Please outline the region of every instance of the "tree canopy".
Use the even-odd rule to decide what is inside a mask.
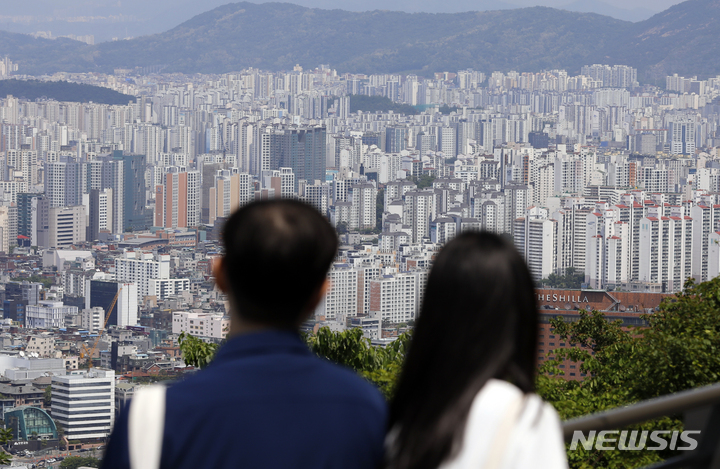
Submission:
[[[553,320],[554,334],[571,346],[556,351],[553,359],[542,365],[538,381],[538,393],[555,407],[563,420],[631,404],[644,400],[718,382],[720,371],[720,280],[716,279],[696,285],[691,279],[686,283],[684,291],[664,300],[656,313],[642,316],[648,323],[647,329],[623,328],[620,321],[610,321],[601,313],[580,311],[580,319],[575,322],[566,322],[560,317]],[[640,467],[673,455],[668,451],[589,451],[579,448],[567,453],[572,467]],[[631,426],[630,430],[683,430],[681,421],[671,416]],[[561,378],[565,371],[558,366],[563,358],[575,362],[578,370],[588,376],[583,381],[567,381]]]
[[[60,464],[60,469],[76,469],[82,467],[89,467],[100,468],[100,460],[96,458],[90,457],[69,456],[64,459]]]
[[[565,275],[560,275],[552,273],[545,279],[540,282],[542,286],[546,286],[552,288],[575,289],[580,289],[584,281],[584,273],[576,270],[573,266],[565,270],[567,271]]]
[[[397,340],[385,347],[375,347],[371,345],[370,340],[364,337],[361,329],[357,328],[341,332],[333,332],[326,328],[321,328],[317,334],[308,334],[304,336],[306,342],[310,349],[319,356],[352,369],[373,383],[384,393],[386,397],[390,398],[410,340],[410,335],[406,333],[399,336]],[[212,359],[219,345],[207,343],[189,334],[182,333],[179,344],[185,363],[189,365],[201,368],[207,365]]]
[[[52,279],[45,277],[37,275],[33,275],[29,277],[18,277],[10,279],[15,282],[20,282],[27,281],[33,283],[41,283],[45,289],[49,289],[54,283]]]

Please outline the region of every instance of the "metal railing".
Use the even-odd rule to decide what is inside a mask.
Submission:
[[[700,440],[696,449],[652,466],[653,469],[689,468],[696,469],[720,469],[720,383],[712,385],[684,391],[634,404],[629,406],[568,420],[563,423],[563,431],[566,442],[571,441],[575,431],[590,432],[588,431],[618,430],[628,425],[640,423],[664,416],[676,416],[683,415],[685,430],[700,430]]]

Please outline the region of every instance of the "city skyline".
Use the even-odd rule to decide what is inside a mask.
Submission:
[[[116,421],[125,424],[129,401],[148,384],[200,378],[218,348],[297,329],[293,355],[299,346],[354,370],[392,400],[415,324],[436,312],[439,347],[462,336],[455,328],[478,329],[511,343],[527,339],[521,363],[529,386],[565,420],[716,382],[720,291],[720,68],[704,58],[715,50],[704,45],[715,29],[694,27],[720,0],[698,0],[637,26],[608,18],[537,8],[523,12],[453,15],[322,12],[292,5],[234,5],[213,10],[165,36],[122,40],[144,30],[163,30],[226,2],[70,1],[61,7],[53,0],[32,0],[1,12],[0,25],[35,29],[33,38],[0,33],[0,44],[20,44],[0,53],[0,406],[14,463],[39,463],[32,451],[57,456],[64,445],[75,456],[105,445]],[[226,241],[259,237],[234,232],[266,233],[257,211],[227,221],[250,203],[283,199],[269,212],[285,237],[263,236],[251,256],[235,256]],[[470,271],[505,251],[513,275],[494,283]],[[295,318],[263,324],[275,298],[297,300]],[[671,7],[675,1],[607,0],[616,12]],[[227,457],[207,451],[222,437],[207,431],[194,449],[207,466]],[[431,4],[398,0],[376,4],[386,9],[430,8]],[[573,464],[603,461],[592,449],[568,455]],[[262,411],[273,448],[282,442],[270,413]],[[525,310],[512,327],[528,329],[521,334],[489,322],[510,317]],[[481,1],[474,6],[538,5],[535,0]],[[495,251],[472,257],[466,241],[482,244],[486,238]],[[471,331],[470,342],[454,349],[474,361],[472,343],[486,343]],[[321,454],[330,439],[313,437],[315,449],[303,444],[302,454]],[[491,298],[525,293],[525,300],[504,306]],[[167,416],[184,416],[189,410],[167,399]],[[255,408],[257,400],[228,381],[218,388],[246,396]],[[282,205],[299,210],[287,225],[279,220]],[[252,368],[271,374],[258,362],[257,343],[252,347]],[[326,391],[300,387],[315,403]],[[313,278],[312,294],[303,298],[302,280]],[[48,21],[35,22],[30,9],[46,12]],[[301,0],[305,6],[324,7],[329,0]],[[459,1],[441,4],[446,10],[471,4]],[[207,398],[204,409],[220,410],[218,402]],[[181,425],[166,425],[166,435],[175,436]],[[564,0],[543,0],[545,6],[563,7]],[[582,0],[574,8],[606,7]],[[426,287],[451,272],[452,281]],[[116,463],[111,444],[105,463]],[[308,231],[313,218],[323,231]]]

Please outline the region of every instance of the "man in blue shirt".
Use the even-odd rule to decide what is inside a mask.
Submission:
[[[329,468],[356,469],[377,467],[382,461],[386,419],[386,406],[383,398],[373,386],[350,371],[316,356],[306,347],[298,332],[299,325],[310,316],[328,288],[327,273],[337,251],[337,237],[331,225],[310,206],[292,200],[274,200],[249,204],[232,215],[225,225],[223,237],[226,253],[214,270],[217,286],[228,295],[231,311],[231,325],[228,342],[220,348],[211,364],[196,374],[167,388],[160,468]],[[127,407],[116,422],[103,463],[103,469],[130,469],[128,450],[128,411]]]

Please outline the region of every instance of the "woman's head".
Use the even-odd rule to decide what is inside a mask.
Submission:
[[[462,233],[446,245],[436,258],[429,277],[423,301],[404,368],[391,409],[390,424],[399,428],[396,451],[391,457],[391,466],[399,468],[436,467],[451,455],[461,442],[467,414],[477,392],[491,378],[507,379],[525,392],[532,391],[535,371],[538,319],[532,279],[525,263],[512,244],[495,234],[484,232]]]

